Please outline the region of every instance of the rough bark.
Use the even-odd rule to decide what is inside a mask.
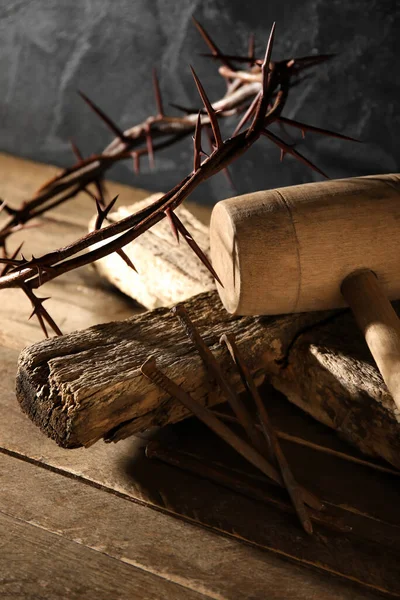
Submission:
[[[271,380],[275,388],[282,392],[292,402],[321,422],[332,428],[342,437],[354,444],[364,453],[379,455],[400,469],[400,414],[375,364],[364,339],[350,311],[344,311],[324,324],[314,326],[297,338],[290,348],[284,368],[278,370]],[[400,304],[399,302],[394,304],[398,315]]]
[[[70,448],[89,445],[102,438],[111,441],[117,441],[151,426],[175,422],[187,416],[185,409],[157,389],[140,374],[140,365],[151,355],[156,355],[160,368],[201,402],[210,405],[223,401],[222,395],[207,375],[196,352],[186,337],[176,318],[164,307],[127,320],[100,325],[62,337],[43,341],[26,348],[21,354],[17,379],[17,394],[23,409],[37,425],[60,445]],[[278,317],[232,317],[223,308],[215,291],[193,297],[184,304],[208,345],[216,355],[228,377],[239,387],[239,381],[225,350],[217,342],[223,332],[235,334],[239,346],[260,383],[265,374],[293,402],[327,425],[336,429],[339,434],[368,454],[381,456],[400,468],[400,420],[394,404],[370,358],[352,317],[348,312],[330,313],[311,313]]]

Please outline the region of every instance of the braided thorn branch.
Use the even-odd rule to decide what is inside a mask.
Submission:
[[[226,94],[221,100],[211,103],[196,73],[191,71],[204,107],[181,117],[165,117],[157,75],[153,74],[157,113],[131,129],[123,131],[98,107],[83,94],[85,101],[113,132],[116,137],[102,154],[84,158],[75,144],[71,145],[78,162],[44,185],[31,200],[24,203],[20,209],[13,209],[4,203],[0,206],[10,217],[0,231],[0,240],[5,256],[0,261],[6,265],[0,277],[0,288],[21,287],[34,306],[33,312],[47,336],[46,323],[59,335],[60,330],[42,306],[44,300],[36,297],[33,290],[63,274],[117,252],[131,268],[135,268],[123,250],[125,245],[137,238],[165,217],[169,219],[175,238],[182,236],[217,281],[218,277],[209,261],[173,211],[203,182],[220,172],[249,149],[261,136],[265,136],[287,153],[323,174],[318,168],[291,146],[269,131],[269,126],[276,123],[315,133],[350,139],[345,136],[283,117],[282,113],[295,75],[299,72],[327,59],[327,57],[306,57],[273,63],[271,59],[275,28],[273,24],[263,61],[259,63],[254,57],[254,42],[250,42],[247,61],[253,62],[249,72],[256,79],[250,83],[241,76],[242,72],[233,70],[231,60],[224,60],[222,68],[230,71],[226,76],[230,83]],[[156,150],[169,146],[190,133],[194,134],[193,171],[159,199],[136,213],[114,223],[104,224],[116,198],[107,204],[104,198],[102,183],[105,171],[117,161],[133,156],[138,167],[140,156],[147,154],[151,160]],[[17,228],[26,227],[26,222],[76,195],[80,191],[85,191],[96,201],[97,217],[94,230],[71,244],[30,260],[16,258],[20,249],[9,258],[5,252],[5,239]],[[230,139],[223,140],[219,125],[219,118],[232,113],[245,113]],[[206,155],[201,146],[201,133],[204,128],[210,136],[211,153]],[[220,51],[200,26],[202,32],[215,58],[220,58]],[[97,195],[88,190],[88,184],[95,184]]]

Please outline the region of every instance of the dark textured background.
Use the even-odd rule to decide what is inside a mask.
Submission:
[[[192,14],[201,22],[224,50],[237,53],[246,51],[249,31],[256,33],[258,54],[262,54],[272,22],[277,21],[277,31],[273,59],[317,53],[338,53],[337,59],[322,67],[294,93],[284,115],[364,139],[365,143],[361,145],[308,135],[298,148],[334,178],[399,170],[399,78],[398,57],[399,13],[397,0],[271,0],[265,1],[218,0],[0,0],[0,150],[64,167],[73,161],[68,140],[73,137],[85,155],[99,151],[111,140],[109,133],[77,95],[77,89],[82,89],[124,128],[139,122],[154,110],[150,68],[155,65],[158,69],[164,100],[189,105],[198,105],[198,97],[187,65],[193,63],[213,101],[224,92],[224,83],[220,81],[215,64],[197,55],[206,47],[191,22]],[[234,165],[233,175],[238,192],[314,181],[320,177],[289,157],[280,165],[279,150],[266,140],[260,140],[254,148]],[[187,140],[157,156],[155,172],[150,171],[144,159],[142,175],[134,176],[130,160],[113,168],[108,174],[112,178],[153,190],[167,190],[191,170],[192,160],[191,142]],[[196,192],[196,197],[208,202],[232,194],[220,174]]]

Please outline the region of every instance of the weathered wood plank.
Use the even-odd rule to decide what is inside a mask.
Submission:
[[[141,311],[131,300],[126,297],[117,294],[110,296],[110,290],[106,284],[96,281],[98,276],[89,268],[86,272],[79,270],[70,277],[62,277],[57,282],[49,283],[44,291],[39,291],[38,297],[51,296],[45,305],[63,333],[68,333],[100,323],[109,322],[111,317],[121,319],[126,318]],[[19,289],[1,290],[0,297],[1,306],[0,315],[0,342],[2,346],[20,350],[25,346],[42,340],[44,336],[36,318],[28,319],[32,311],[31,303]]]
[[[150,426],[176,422],[188,414],[179,403],[162,392],[141,375],[140,366],[151,355],[157,356],[160,367],[173,379],[187,388],[198,401],[212,405],[222,400],[219,390],[210,381],[198,354],[186,337],[179,323],[167,309],[158,309],[122,322],[98,326],[78,333],[41,342],[24,350],[20,358],[17,382],[17,392],[22,408],[43,431],[64,447],[87,446],[101,438],[117,441]],[[251,369],[260,375],[265,375],[295,403],[367,453],[383,457],[394,465],[400,467],[400,427],[395,406],[376,368],[368,357],[364,341],[350,313],[308,313],[278,317],[234,317],[225,312],[215,292],[196,296],[185,302],[186,308],[231,381],[239,386],[239,379],[226,350],[218,342],[221,333],[233,333]]]
[[[62,172],[61,168],[16,157],[0,152],[1,175],[0,182],[0,197],[13,207],[17,207],[22,202],[34,196],[35,192],[50,179]],[[94,204],[86,194],[83,193],[65,203],[53,209],[48,215],[55,220],[81,227],[83,232],[87,232],[87,225],[90,219],[96,211]],[[119,201],[123,200],[123,204],[129,204],[147,197],[149,193],[142,189],[136,188],[115,182],[107,181],[107,189],[111,197],[119,195]],[[71,153],[71,165],[74,160]]]
[[[0,513],[0,535],[3,557],[0,563],[0,586],[2,599],[20,598],[36,600],[40,598],[66,600],[107,600],[114,598],[130,600],[135,597],[148,600],[157,600],[167,598],[202,600],[206,596],[130,565],[115,560],[101,551],[95,551],[34,526]]]
[[[29,523],[128,564],[210,597],[235,600],[239,597],[263,600],[266,596],[274,598],[294,597],[306,600],[352,599],[365,598],[364,592],[317,573],[292,567],[291,577],[286,577],[287,565],[280,558],[258,548],[253,548],[209,531],[107,493],[87,485],[6,455],[0,455],[0,470],[3,474],[0,492],[0,511],[12,517]],[[27,504],[24,489],[29,485],[31,502]]]
[[[129,320],[101,325],[66,336],[47,340],[25,349],[21,355],[17,379],[17,395],[23,409],[45,433],[65,447],[88,446],[102,437],[116,440],[151,426],[177,421],[188,414],[186,409],[158,389],[141,374],[140,367],[150,355],[156,355],[160,366],[173,379],[185,385],[196,399],[211,405],[222,401],[221,393],[210,381],[199,356],[178,321],[168,309],[157,309]],[[239,318],[230,316],[222,306],[216,292],[197,296],[188,300],[185,306],[228,375],[238,385],[239,378],[226,351],[218,344],[221,333],[233,333],[253,370],[268,370],[268,365],[284,357],[286,349],[296,333],[304,326],[317,320],[318,316],[314,314],[276,318],[261,317]]]
[[[1,177],[0,182],[0,198],[7,201],[12,207],[17,207],[21,203],[34,195],[37,189],[53,177],[62,172],[62,168],[24,159],[0,152]],[[81,227],[83,234],[87,231],[88,222],[96,212],[94,204],[86,194],[82,193],[67,202],[53,209],[47,214],[51,219],[66,223]],[[147,198],[149,194],[147,190],[122,184],[111,180],[106,180],[106,188],[110,197],[119,196],[117,206],[120,204],[129,205]],[[189,201],[184,203],[198,219],[205,224],[209,223],[211,211],[210,207]],[[131,180],[134,184],[134,174]],[[71,164],[73,159],[71,154]]]
[[[352,442],[363,452],[380,456],[400,469],[400,413],[386,387],[369,351],[362,334],[356,325],[353,316],[348,311],[328,323],[314,326],[296,339],[290,348],[284,366],[271,379],[272,384],[292,402],[321,422],[335,430],[339,435]],[[400,316],[400,302],[393,305]]]

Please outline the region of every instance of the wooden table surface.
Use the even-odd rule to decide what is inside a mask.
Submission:
[[[352,600],[375,597],[377,591],[352,585],[351,576],[346,580],[299,565],[288,551],[274,549],[255,534],[251,536],[236,527],[233,512],[243,510],[244,502],[216,485],[199,480],[172,467],[145,459],[143,449],[146,441],[143,437],[131,438],[114,445],[98,443],[88,449],[64,450],[45,437],[20,411],[14,392],[16,368],[19,352],[24,346],[42,338],[42,333],[35,319],[29,320],[30,304],[18,290],[1,291],[0,321],[0,503],[0,598],[95,599],[201,599],[319,599]],[[49,310],[64,333],[110,320],[126,318],[138,310],[134,303],[102,282],[92,267],[86,267],[60,278],[46,286]],[[14,237],[13,247],[26,237],[25,253],[39,254],[75,239],[83,233],[93,212],[93,204],[87,196],[81,196],[46,216],[43,226]],[[0,159],[0,197],[16,206],[56,172],[54,168],[3,155]],[[108,186],[111,194],[120,193],[120,203],[128,204],[145,197],[146,192],[113,183]],[[247,500],[247,510],[258,518],[252,526],[269,532],[275,525],[268,522],[269,513]],[[191,426],[189,421],[178,426],[178,435],[190,436]],[[303,543],[300,533],[294,542]],[[209,212],[203,209],[203,219]],[[378,520],[372,514],[371,523]]]

